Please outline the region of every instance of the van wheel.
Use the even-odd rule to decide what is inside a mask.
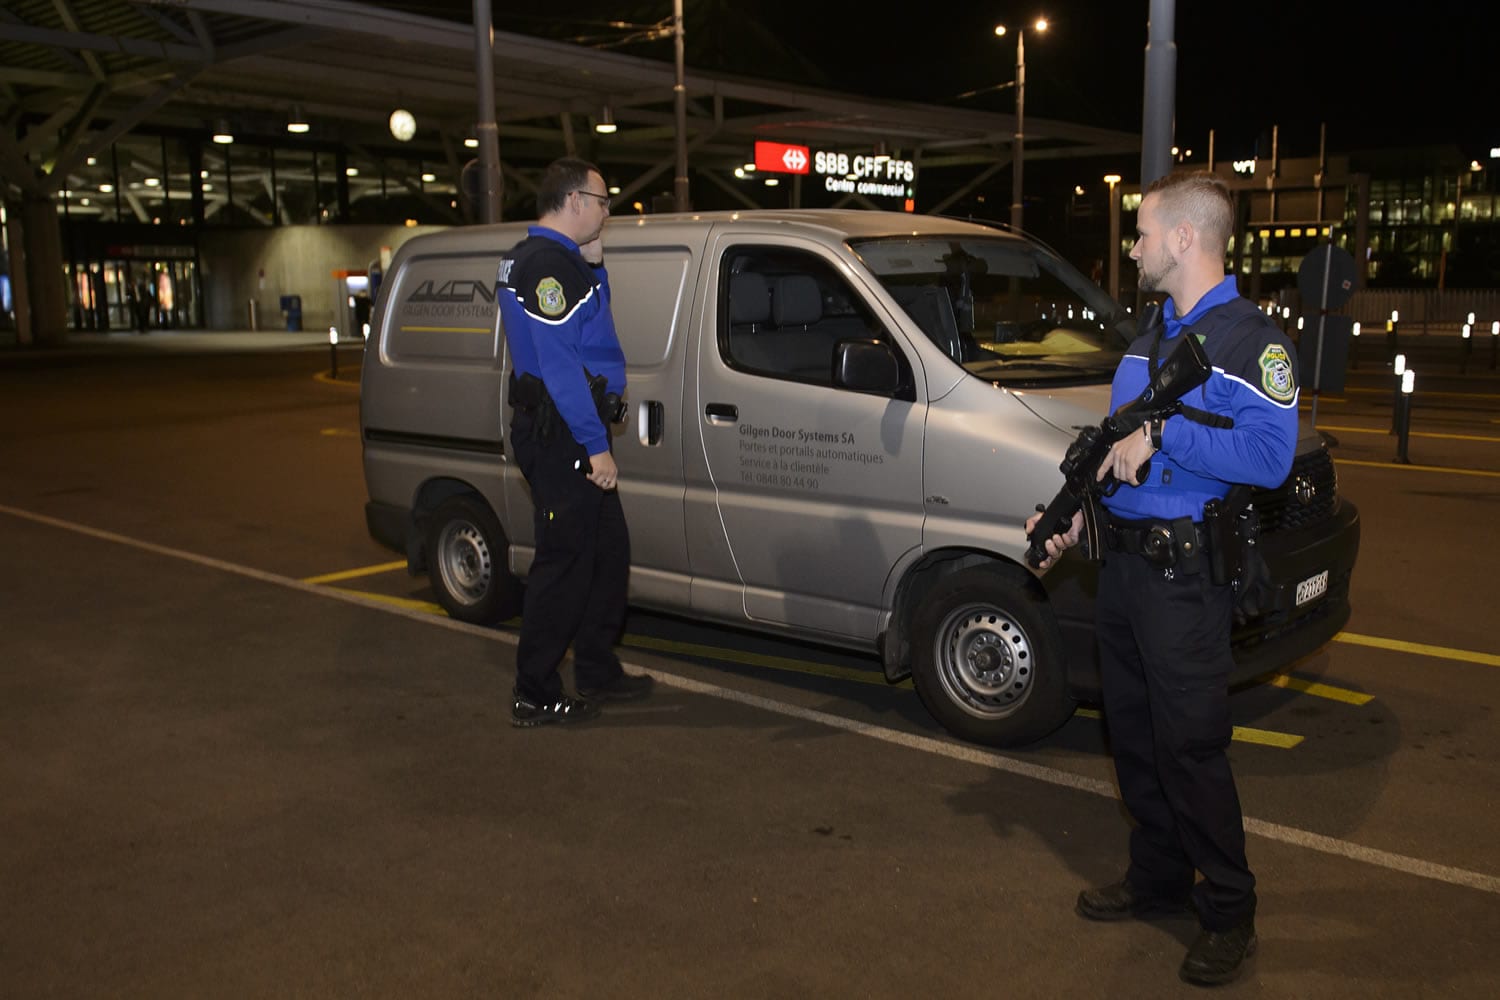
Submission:
[[[522,586],[507,566],[508,541],[494,514],[484,501],[470,496],[456,496],[444,501],[427,519],[427,558],[430,581],[440,604],[454,619],[477,624],[497,624],[520,612]]]
[[[1067,686],[1059,634],[1043,599],[1032,591],[1025,573],[1018,568],[994,564],[970,567],[944,576],[924,597],[913,618],[913,678],[918,692],[929,711],[947,730],[966,740],[993,746],[1012,746],[1033,742],[1053,731],[1069,718],[1075,705]]]

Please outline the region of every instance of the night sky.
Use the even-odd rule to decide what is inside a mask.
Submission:
[[[1320,123],[1327,123],[1330,152],[1376,147],[1457,143],[1470,156],[1484,158],[1500,142],[1500,2],[1440,0],[1398,8],[1387,4],[1280,0],[1239,4],[1178,0],[1176,7],[1178,144],[1202,150],[1213,128],[1218,159],[1251,157],[1278,124],[1283,155],[1317,155]],[[685,0],[689,65],[876,96],[946,103],[956,94],[1013,79],[1015,42],[993,36],[993,25],[1047,14],[1054,26],[1044,37],[1027,32],[1027,115],[1140,131],[1148,0],[1041,0],[1016,3],[765,0]],[[616,17],[644,23],[671,16],[672,0],[575,0],[542,16],[494,1],[494,24],[502,30],[595,42],[623,36],[602,23]],[[394,0],[386,5],[467,21],[473,15],[470,0]],[[671,60],[670,40],[621,46],[614,51]],[[965,101],[998,112],[1014,107],[1010,90]]]

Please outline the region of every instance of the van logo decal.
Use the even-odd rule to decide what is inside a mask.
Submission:
[[[417,288],[407,299],[406,303],[454,303],[471,304],[479,300],[492,305],[495,301],[494,289],[486,282],[470,279],[454,279],[438,283],[430,279],[421,282]]]

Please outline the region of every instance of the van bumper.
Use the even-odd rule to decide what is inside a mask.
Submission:
[[[1360,540],[1359,512],[1355,505],[1342,498],[1334,515],[1312,526],[1265,537],[1265,556],[1277,587],[1271,610],[1259,618],[1236,626],[1232,638],[1236,668],[1231,679],[1233,684],[1285,667],[1325,645],[1347,624],[1351,613],[1350,586]],[[1299,607],[1295,602],[1298,584],[1325,571],[1329,572],[1327,590],[1322,596]]]
[[[1288,669],[1296,660],[1316,652],[1342,630],[1351,616],[1350,585],[1360,541],[1359,511],[1355,505],[1341,498],[1335,512],[1315,525],[1265,536],[1265,556],[1277,589],[1269,612],[1253,620],[1235,624],[1231,639],[1235,665],[1229,681],[1236,686],[1270,672]],[[1064,643],[1070,689],[1077,699],[1096,703],[1100,698],[1099,667],[1091,604],[1096,578],[1090,565],[1079,560],[1083,572],[1074,580],[1054,569],[1047,582],[1059,586],[1051,593]],[[1295,603],[1297,584],[1326,570],[1329,574],[1327,591],[1320,597],[1299,607]]]

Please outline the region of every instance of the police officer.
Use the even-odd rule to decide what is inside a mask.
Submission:
[[[1136,824],[1130,835],[1130,866],[1120,882],[1080,893],[1078,913],[1092,920],[1143,919],[1195,909],[1202,929],[1178,971],[1183,980],[1200,986],[1229,982],[1256,948],[1254,878],[1247,863],[1242,812],[1226,752],[1232,731],[1228,701],[1234,589],[1210,579],[1201,526],[1205,502],[1225,496],[1234,484],[1274,488],[1288,476],[1296,445],[1298,394],[1294,351],[1289,341],[1253,304],[1239,296],[1234,276],[1225,274],[1224,257],[1231,230],[1232,201],[1225,183],[1205,172],[1164,176],[1150,185],[1138,211],[1138,239],[1132,251],[1143,290],[1168,293],[1162,312],[1166,328],[1143,334],[1130,346],[1114,376],[1110,411],[1137,397],[1177,336],[1200,336],[1214,371],[1207,382],[1184,399],[1194,410],[1149,424],[1114,445],[1101,470],[1127,483],[1107,499],[1096,617],[1104,711],[1122,799]],[[1066,534],[1047,539],[1045,569],[1083,532],[1081,515]],[[1143,544],[1153,534],[1171,544]],[[1145,482],[1136,474],[1151,459]]]
[[[537,190],[539,221],[499,264],[497,298],[513,364],[511,441],[513,454],[531,490],[535,512],[535,556],[529,572],[518,649],[512,723],[522,727],[584,720],[598,715],[600,701],[640,698],[651,693],[652,677],[626,674],[612,648],[623,626],[629,566],[629,537],[621,505],[607,420],[615,420],[625,385],[625,360],[610,311],[610,288],[602,257],[601,229],[609,213],[609,197],[599,170],[583,160],[563,158],[548,166]],[[565,694],[557,670],[570,645],[574,648],[577,698]]]

